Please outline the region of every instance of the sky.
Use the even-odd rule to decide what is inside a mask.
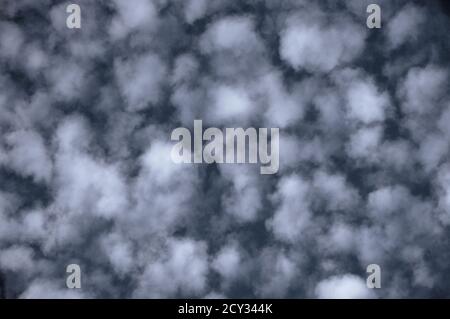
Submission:
[[[97,1],[1,0],[0,13],[0,298],[421,298],[450,297],[450,90],[450,8],[445,1],[367,0],[336,1],[276,0],[103,0]],[[204,127],[280,128],[280,165],[277,174],[261,175],[257,164],[177,164],[171,161],[171,132],[178,127],[192,128],[195,119],[202,120]],[[81,269],[81,289],[66,288],[66,266],[77,263]],[[73,2],[81,7],[81,29],[68,29],[66,7]],[[371,263],[381,266],[381,289],[366,288],[367,268]],[[368,29],[366,7],[373,2],[381,7],[381,28]]]

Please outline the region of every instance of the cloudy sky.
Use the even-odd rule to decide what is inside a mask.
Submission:
[[[1,0],[0,13],[0,297],[13,298],[240,298],[361,298],[450,297],[450,92],[449,88],[450,10],[445,1],[361,0],[348,1],[266,0],[227,1],[223,0],[76,0],[81,8],[81,29],[66,28],[68,2],[52,0]],[[204,127],[251,127],[280,128],[280,171],[273,175],[259,175],[259,164],[174,164],[170,159],[172,129],[182,126],[192,129],[194,119],[202,119]],[[382,29],[366,28],[366,6],[377,2],[382,8]],[[66,288],[66,265],[79,264],[82,272],[82,289]],[[381,289],[366,288],[367,265],[381,265]]]

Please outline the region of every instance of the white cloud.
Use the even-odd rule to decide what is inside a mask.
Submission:
[[[53,281],[49,280],[38,280],[38,279],[30,283],[29,287],[20,295],[20,298],[25,299],[79,299],[88,298],[89,296],[85,295],[81,289],[67,289],[67,287],[62,287]]]
[[[212,262],[212,268],[216,271],[227,280],[232,280],[238,277],[242,274],[242,259],[240,251],[236,245],[230,244],[222,248]]]
[[[2,269],[13,271],[17,271],[32,272],[34,266],[33,255],[34,257],[34,252],[31,248],[22,246],[15,246],[5,249],[0,252],[0,265]]]
[[[206,0],[187,0],[185,4],[184,14],[185,16],[186,22],[191,23],[192,23],[199,19],[203,17],[206,12],[208,1]]]
[[[278,127],[282,128],[293,125],[299,120],[303,118],[308,100],[313,93],[317,90],[315,80],[307,81],[309,80],[304,81],[292,89],[293,93],[289,92],[288,91],[283,84],[281,74],[275,72],[271,72],[264,76],[258,83],[259,87],[257,89],[263,97],[260,102],[269,104],[264,115],[268,125],[272,127]]]
[[[323,16],[314,12],[303,14],[299,17],[294,16],[289,19],[285,28],[281,33],[280,56],[296,70],[305,70],[309,72],[328,72],[340,65],[350,62],[360,54],[364,48],[364,43],[366,35],[364,28],[358,26],[347,19],[338,21],[331,26],[326,22]]]
[[[258,218],[258,213],[262,207],[262,196],[258,181],[259,173],[254,167],[249,168],[239,165],[232,166],[222,165],[220,169],[224,179],[228,180],[232,183],[230,191],[226,193],[222,196],[225,211],[235,217],[241,222],[248,222],[253,221]]]
[[[10,133],[5,138],[11,149],[6,153],[7,161],[7,165],[17,173],[26,177],[31,176],[37,182],[49,182],[52,174],[52,162],[43,139],[39,134],[33,131],[27,131],[23,130]]]
[[[346,274],[344,275],[331,277],[324,280],[318,283],[316,287],[315,292],[318,298],[325,299],[359,299],[374,298],[373,293],[370,289],[366,287],[365,281],[359,277],[351,274]]]
[[[426,66],[413,68],[409,70],[404,80],[400,84],[398,92],[400,96],[404,98],[403,107],[404,111],[408,113],[416,113],[420,114],[431,113],[435,109],[443,95],[447,87],[448,79],[448,72],[444,69],[434,65],[428,65]]]
[[[207,283],[207,275],[209,266],[207,258],[206,247],[205,243],[187,239],[182,240],[170,240],[167,244],[167,248],[160,258],[154,261],[150,261],[143,273],[138,279],[138,287],[135,293],[135,297],[151,297],[162,298],[172,296],[179,294],[182,296],[200,296],[204,293]]]
[[[115,270],[119,275],[123,276],[132,271],[135,264],[134,256],[133,251],[133,247],[130,241],[116,233],[112,233],[102,238],[102,244],[103,250],[108,257],[109,260]]]
[[[22,46],[24,42],[24,36],[18,26],[14,24],[1,21],[0,28],[2,31],[0,37],[0,57],[13,58],[19,54]]]
[[[290,287],[294,286],[294,279],[298,272],[298,263],[288,255],[282,251],[274,251],[273,249],[267,248],[261,252],[259,263],[260,261],[262,268],[261,281],[257,287],[258,294],[262,299],[269,296],[278,298],[282,298],[286,296]]]
[[[255,110],[256,107],[247,92],[244,88],[235,87],[224,85],[220,85],[217,87],[212,89],[210,93],[211,97],[212,105],[207,108],[207,118],[213,123],[225,123],[238,120],[248,121]]]
[[[373,127],[369,127],[361,128],[351,135],[350,140],[347,145],[347,151],[350,156],[357,159],[362,159],[371,162],[378,160],[378,147],[381,141],[382,133],[382,128],[378,126]]]
[[[383,121],[385,117],[385,109],[388,105],[389,101],[388,97],[386,93],[380,93],[376,87],[372,82],[359,82],[351,84],[347,91],[348,111],[349,118],[358,120],[366,124],[378,121]]]
[[[195,192],[198,185],[198,178],[195,166],[191,166],[173,163],[170,156],[172,145],[156,140],[143,155],[141,159],[142,170],[132,186],[132,200],[134,204],[133,213],[123,218],[123,222],[138,236],[143,236],[151,234],[155,232],[160,233],[170,232],[175,225],[186,222],[188,217],[192,214],[190,203],[194,200]]]
[[[166,68],[164,62],[156,55],[151,53],[143,56],[140,56],[133,60],[125,59],[117,59],[114,65],[116,78],[125,101],[127,110],[132,111],[138,111],[147,108],[151,104],[157,103],[161,97],[161,87],[164,82],[166,75]]]
[[[250,17],[232,16],[227,16],[212,23],[201,37],[199,41],[200,50],[209,58],[213,74],[234,82],[238,81],[253,80],[268,70],[268,64],[266,60],[266,53],[265,48],[260,37],[255,31],[255,26],[253,21]]]
[[[328,210],[340,210],[347,211],[357,204],[359,200],[359,196],[356,190],[350,185],[347,182],[343,176],[335,174],[331,174],[321,171],[317,171],[314,176],[311,186],[314,187],[314,191],[320,205],[324,202]]]
[[[114,0],[115,9],[117,10],[117,14],[112,21],[109,32],[114,39],[121,38],[134,31],[150,31],[154,28],[158,21],[158,14],[157,9],[154,4],[154,2],[143,0],[137,0],[132,3],[125,0]]]
[[[309,206],[309,186],[308,181],[297,175],[285,176],[279,181],[277,191],[274,196],[274,200],[278,207],[274,213],[273,217],[267,221],[267,227],[274,233],[275,237],[283,241],[290,242],[294,242],[299,239],[303,232],[305,232],[310,225],[312,216]]]
[[[419,36],[422,25],[425,19],[424,12],[416,6],[409,4],[396,13],[396,15],[390,19],[387,28],[387,36],[389,48],[394,49],[399,47],[406,42],[411,41],[417,40]]]
[[[90,143],[84,138],[89,135],[87,128],[76,118],[68,118],[59,128],[57,136],[59,151],[56,155],[55,167],[56,173],[55,185],[57,190],[56,197],[56,202],[62,211],[66,209],[73,213],[80,214],[96,214],[103,217],[110,218],[115,215],[124,213],[127,207],[127,191],[125,182],[123,177],[120,173],[117,166],[107,163],[100,159],[95,159],[88,155],[83,148],[83,144]]]

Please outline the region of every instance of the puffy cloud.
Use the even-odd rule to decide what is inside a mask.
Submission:
[[[56,137],[60,151],[56,154],[55,167],[55,183],[57,187],[56,200],[57,205],[62,211],[67,210],[73,213],[80,214],[92,213],[103,217],[110,218],[115,215],[121,214],[126,210],[127,204],[127,193],[125,181],[118,170],[117,166],[106,163],[100,159],[96,159],[85,153],[87,149],[89,141],[85,138],[90,135],[87,128],[79,118],[70,118],[61,124]]]
[[[365,281],[361,278],[357,276],[349,274],[339,276],[335,276],[324,280],[319,283],[316,287],[316,294],[318,298],[327,299],[364,299],[373,297],[371,290],[366,287]]]
[[[184,13],[186,21],[186,22],[191,23],[192,23],[199,19],[203,17],[206,12],[207,7],[208,3],[207,0],[187,0],[185,6]]]
[[[258,36],[254,30],[254,25],[251,19],[244,17],[226,17],[216,22],[208,28],[206,33],[201,40],[201,48],[207,53],[223,50],[224,51],[229,50],[236,54],[251,54],[255,50],[254,46],[260,47],[261,44]]]
[[[242,259],[241,254],[238,248],[235,244],[229,244],[221,249],[213,260],[211,266],[211,267],[227,280],[232,280],[237,278],[241,275],[242,267]]]
[[[378,160],[377,156],[378,154],[377,150],[382,138],[382,129],[378,126],[373,127],[369,127],[361,128],[351,135],[347,147],[348,154],[352,157],[358,159],[362,159],[371,162]]]
[[[258,181],[258,177],[259,171],[252,169],[248,169],[239,166],[231,167],[225,166],[221,168],[222,175],[227,179],[229,179],[232,185],[230,191],[225,193],[223,197],[224,206],[226,212],[235,216],[242,222],[254,221],[258,217],[258,213],[262,207],[262,199],[261,190]]]
[[[221,85],[211,90],[211,96],[212,104],[208,109],[207,118],[211,118],[211,122],[216,123],[226,123],[234,120],[243,119],[248,121],[253,112],[255,106],[245,89],[237,87],[233,87],[224,85]]]
[[[30,285],[21,295],[20,297],[26,299],[80,299],[89,297],[78,289],[69,289],[57,285],[53,282],[48,280],[34,280]]]
[[[0,255],[0,264],[2,269],[16,271],[20,270],[25,272],[29,272],[33,270],[33,256],[34,252],[31,248],[19,246],[14,246],[2,251]]]
[[[138,57],[134,60],[122,59],[115,60],[115,72],[118,83],[126,105],[126,109],[130,111],[138,111],[147,108],[151,104],[155,104],[161,99],[161,87],[164,82],[166,74],[166,68],[163,61],[156,55],[151,53],[147,55]]]
[[[320,206],[324,201],[326,204],[326,209],[333,211],[337,211],[341,210],[346,211],[357,205],[359,200],[359,196],[356,190],[348,184],[343,176],[342,176],[321,171],[315,172],[314,178],[311,184],[314,189],[314,193],[318,201],[320,201]]]
[[[269,248],[261,252],[260,261],[262,265],[261,274],[261,283],[258,288],[258,295],[262,297],[273,296],[279,298],[283,298],[289,293],[289,289],[293,286],[293,281],[298,272],[298,262],[284,252],[275,252],[273,249]]]
[[[251,18],[242,16],[229,16],[216,21],[210,25],[200,40],[200,49],[209,59],[214,70],[214,75],[227,78],[234,80],[239,79],[251,79],[267,70],[268,67],[266,59],[265,48],[260,37],[255,31],[255,23]]]
[[[366,33],[364,27],[359,27],[348,19],[337,19],[336,23],[332,26],[326,25],[326,21],[324,17],[315,12],[307,14],[303,13],[300,17],[294,16],[289,18],[284,29],[281,34],[280,55],[291,66],[297,70],[305,70],[309,72],[329,72],[342,63],[348,63],[358,56],[364,49]]]
[[[7,152],[7,165],[21,175],[30,176],[37,182],[46,182],[50,181],[52,170],[52,162],[49,156],[46,146],[42,137],[34,131],[17,131],[9,134],[5,139],[11,148],[9,152]]]
[[[384,110],[388,104],[389,100],[386,94],[380,94],[377,90],[373,83],[358,82],[350,86],[347,92],[348,110],[348,114],[350,118],[359,120],[365,124],[368,124],[377,121],[383,121],[385,117],[385,112]]]
[[[278,207],[274,214],[273,218],[267,221],[268,228],[272,230],[276,238],[289,242],[294,242],[298,240],[302,234],[302,233],[306,231],[311,222],[311,211],[309,207],[309,183],[301,177],[296,175],[290,175],[292,176],[287,176],[280,180],[278,184],[278,189],[274,196],[274,201],[278,203]]]
[[[70,65],[59,63],[54,68],[50,76],[51,80],[54,84],[53,88],[55,96],[59,99],[64,100],[72,100],[77,97],[82,92],[85,75],[84,70],[78,66],[74,63],[70,64]]]
[[[441,134],[430,134],[422,141],[418,155],[420,161],[424,167],[424,169],[428,172],[437,168],[444,157],[448,152],[447,148],[448,142],[446,139],[442,139]]]
[[[157,22],[158,16],[157,8],[155,6],[153,2],[142,0],[137,0],[132,6],[127,4],[126,1],[120,0],[113,1],[116,12],[117,13],[111,23],[109,31],[113,38],[121,38],[135,31],[151,31]]]
[[[396,13],[394,17],[391,18],[387,27],[387,35],[389,46],[390,48],[395,49],[399,47],[406,42],[416,40],[420,34],[419,30],[420,30],[425,19],[425,13],[417,7],[413,5],[407,5],[400,11]]]
[[[109,260],[116,272],[120,275],[124,276],[129,272],[133,270],[134,265],[134,261],[133,246],[130,241],[124,238],[116,233],[112,233],[109,235],[104,237],[102,243],[103,249],[107,255]]]
[[[0,44],[1,52],[0,56],[4,58],[12,58],[20,53],[20,50],[24,41],[24,37],[19,27],[14,24],[5,22],[2,21],[1,25],[1,29],[4,30],[0,38]]]
[[[317,82],[313,80],[305,81],[293,88],[291,93],[286,89],[281,79],[280,74],[273,72],[263,77],[259,88],[264,98],[262,101],[267,101],[267,110],[265,113],[266,122],[272,126],[282,128],[294,125],[297,121],[302,119],[305,113],[306,105],[309,101],[314,93],[317,89]]]
[[[438,177],[436,181],[437,193],[439,197],[439,201],[438,203],[441,210],[441,217],[444,223],[447,224],[450,222],[450,169],[448,165],[444,165],[438,170],[437,175]]]
[[[206,259],[206,243],[189,240],[174,240],[167,242],[167,253],[165,253],[155,261],[149,263],[140,277],[138,287],[135,293],[136,297],[144,296],[149,297],[167,297],[179,294],[181,296],[200,296],[204,293],[207,283],[207,276],[209,265]]]
[[[330,230],[329,238],[326,246],[331,245],[333,249],[342,252],[350,252],[354,249],[355,245],[355,233],[352,228],[345,224],[339,223],[335,223]]]
[[[404,98],[403,108],[406,113],[416,113],[423,114],[433,112],[433,109],[440,105],[439,103],[446,91],[448,80],[448,73],[446,70],[435,65],[428,65],[423,67],[412,68],[407,74],[399,89],[399,95]]]

